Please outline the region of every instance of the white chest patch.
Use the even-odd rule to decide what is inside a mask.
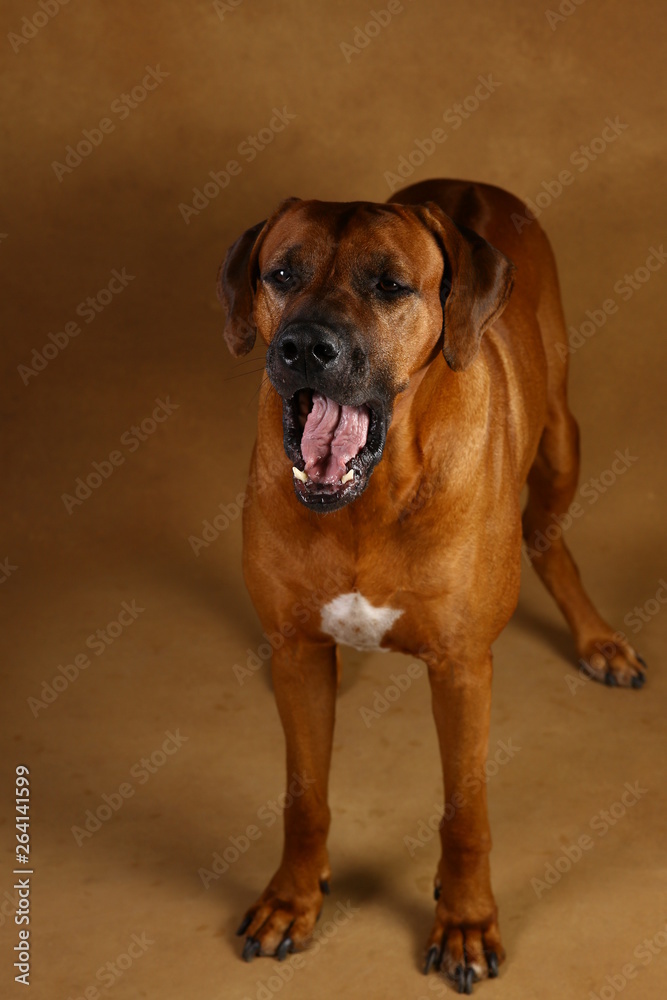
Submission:
[[[380,649],[380,644],[384,636],[403,612],[390,607],[374,607],[359,591],[338,596],[322,608],[321,617],[321,630],[333,637],[337,643],[353,647],[358,650]]]

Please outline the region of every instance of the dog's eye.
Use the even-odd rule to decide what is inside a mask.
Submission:
[[[401,285],[397,282],[388,278],[381,278],[377,283],[377,289],[385,293],[396,293],[402,290]]]
[[[277,284],[284,286],[289,284],[292,280],[292,274],[286,269],[277,269],[271,273],[270,278]]]

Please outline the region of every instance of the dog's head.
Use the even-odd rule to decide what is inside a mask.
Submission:
[[[257,330],[268,345],[266,367],[269,379],[283,400],[284,448],[293,466],[295,493],[306,506],[321,511],[337,510],[362,494],[382,453],[396,395],[407,388],[411,378],[442,350],[449,366],[459,372],[475,359],[483,332],[501,314],[511,291],[513,264],[473,231],[458,227],[434,202],[421,206],[365,203],[330,203],[289,199],[266,221],[247,230],[229,249],[219,275],[219,295],[228,312],[224,336],[232,354],[239,357],[253,348]]]

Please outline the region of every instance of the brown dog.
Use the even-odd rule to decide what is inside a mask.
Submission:
[[[562,536],[536,551],[534,543],[572,503],[578,477],[578,431],[566,400],[566,337],[553,252],[537,221],[517,231],[510,218],[526,209],[515,197],[491,185],[431,180],[396,193],[389,205],[286,200],[269,220],[246,231],[228,251],[220,276],[220,296],[227,309],[226,342],[235,356],[251,350],[257,330],[268,346],[244,528],[244,573],[264,629],[287,636],[273,656],[272,677],[287,744],[287,775],[306,774],[315,780],[284,814],[285,848],[279,869],[238,930],[247,936],[243,956],[285,954],[304,943],[313,930],[330,874],[326,843],[330,817],[327,798],[337,680],[336,643],[401,651],[427,663],[448,802],[465,797],[465,806],[441,824],[442,854],[435,880],[436,919],[427,943],[425,971],[438,966],[467,994],[474,980],[495,975],[504,956],[489,872],[490,837],[484,782],[472,793],[463,779],[481,771],[486,760],[492,673],[491,645],[510,618],[518,600],[522,531],[537,570],[572,628],[579,658],[593,677],[612,685],[641,687],[645,663],[602,619],[587,596]],[[321,595],[316,612],[295,614],[307,606],[312,593]],[[519,495],[526,481],[531,489],[522,518]]]

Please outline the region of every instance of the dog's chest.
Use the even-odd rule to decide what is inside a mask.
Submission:
[[[388,606],[374,606],[358,591],[339,595],[323,607],[321,613],[321,630],[332,637],[338,644],[347,645],[359,650],[380,649],[382,640],[404,611]]]

